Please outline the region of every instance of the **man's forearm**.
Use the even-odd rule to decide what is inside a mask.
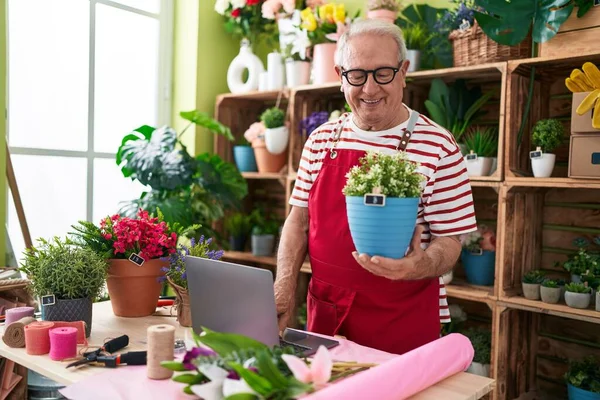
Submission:
[[[429,276],[433,277],[442,275],[453,269],[460,255],[462,246],[457,237],[434,237],[430,245],[425,252],[430,261],[429,267]]]
[[[276,285],[279,289],[278,292],[289,293],[295,293],[296,284],[299,273],[307,253],[307,221],[296,219],[287,219],[282,232],[277,258]]]

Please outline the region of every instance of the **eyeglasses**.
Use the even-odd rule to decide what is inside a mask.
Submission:
[[[361,86],[365,84],[368,78],[369,73],[371,73],[376,83],[383,85],[391,83],[394,79],[396,74],[399,70],[399,68],[389,67],[381,67],[373,70],[355,69],[344,71],[340,74],[345,77],[348,83],[353,86]]]

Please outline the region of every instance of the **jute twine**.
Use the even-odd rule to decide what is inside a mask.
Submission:
[[[159,364],[163,361],[172,361],[174,357],[175,328],[170,325],[162,324],[148,327],[147,332],[148,351],[147,354],[147,376],[151,379],[168,379],[173,375],[173,371],[166,369]]]
[[[25,326],[30,324],[36,321],[35,318],[28,316],[21,319],[12,323],[6,327],[2,339],[6,345],[12,348],[21,348],[25,347]]]

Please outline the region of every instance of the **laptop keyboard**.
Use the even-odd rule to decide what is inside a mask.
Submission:
[[[285,348],[290,348],[294,349],[295,352],[300,353],[301,353],[307,350],[311,350],[311,348],[306,346],[301,345],[296,343],[289,342],[281,338],[279,339],[280,343],[280,347]]]

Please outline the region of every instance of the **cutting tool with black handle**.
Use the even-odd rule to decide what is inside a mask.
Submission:
[[[129,338],[126,334],[121,336],[110,340],[106,342],[103,346],[98,349],[91,352],[87,352],[83,354],[83,359],[73,362],[65,367],[68,368],[91,363],[97,362],[102,357],[112,357],[110,356],[103,356],[103,353],[113,353],[126,347],[129,343]]]

